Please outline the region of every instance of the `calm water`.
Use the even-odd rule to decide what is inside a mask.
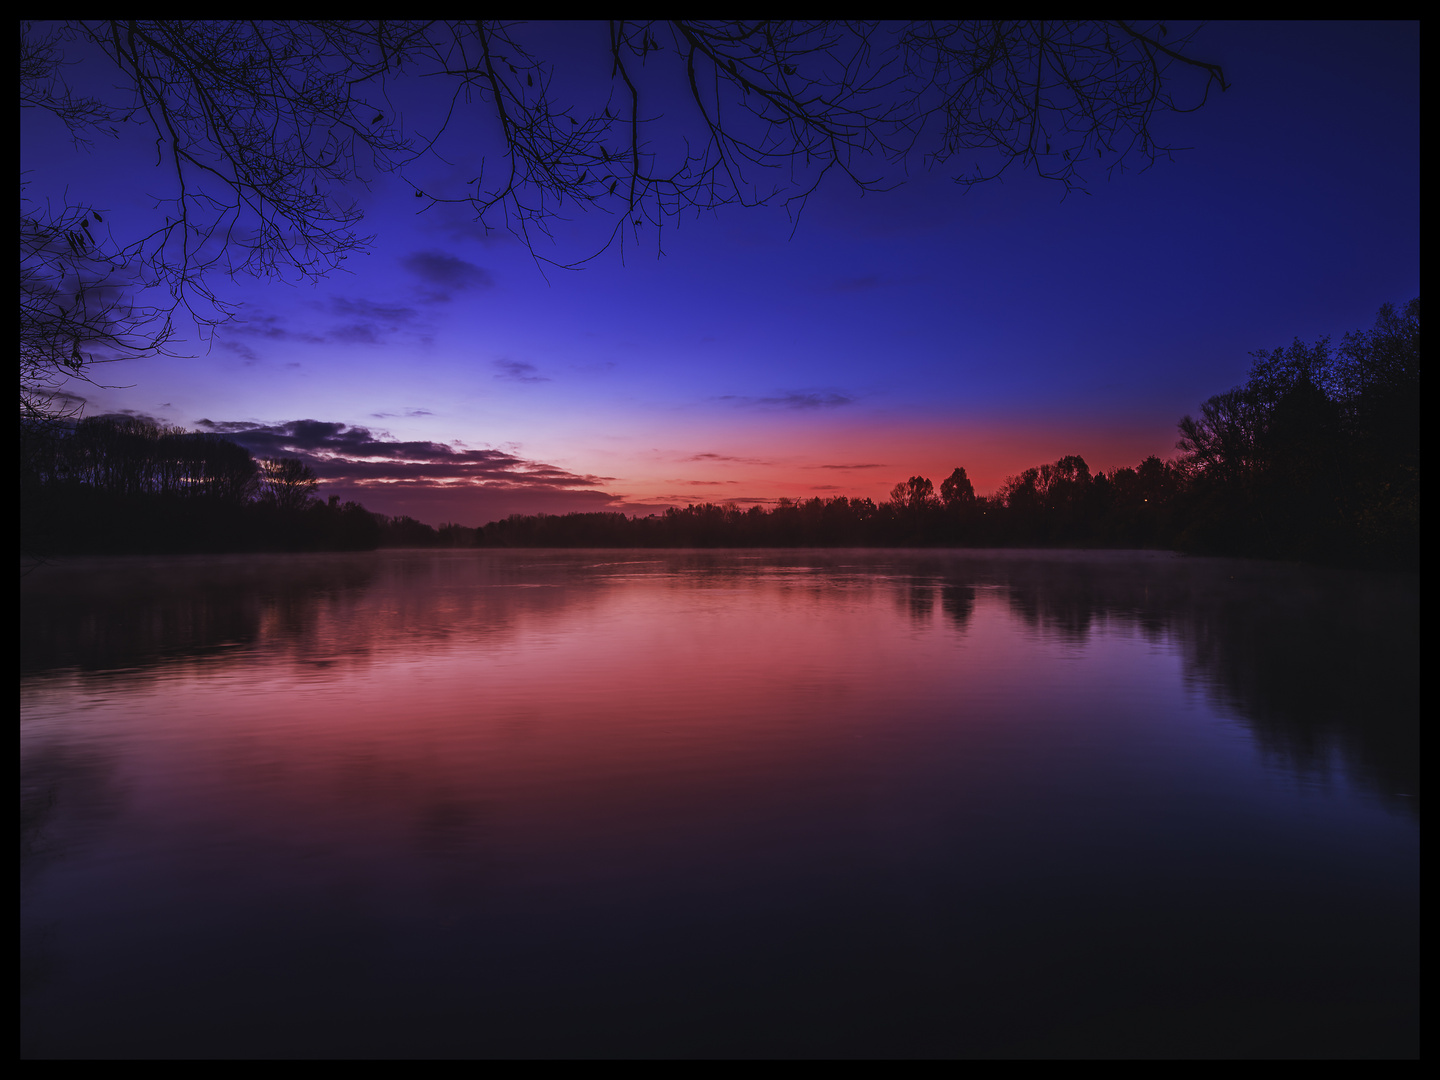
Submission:
[[[1143,553],[447,551],[55,563],[22,581],[22,1050],[27,1056],[1020,1055],[1414,1055],[1418,1053],[1418,590],[1416,581]]]

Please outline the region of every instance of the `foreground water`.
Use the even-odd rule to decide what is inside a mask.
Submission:
[[[1418,1053],[1418,592],[1411,580],[1144,553],[448,551],[55,563],[22,581],[22,1052],[28,1056],[1013,1056],[1412,1056]]]

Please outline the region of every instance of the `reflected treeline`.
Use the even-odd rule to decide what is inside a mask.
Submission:
[[[1324,776],[1338,752],[1352,778],[1392,805],[1419,814],[1419,583],[1409,575],[1210,558],[1127,558],[1098,554],[1065,558],[941,558],[915,566],[905,602],[916,616],[927,617],[930,610],[913,598],[927,577],[949,621],[964,628],[978,587],[1002,585],[1010,610],[1038,632],[1083,643],[1098,624],[1120,622],[1139,627],[1149,640],[1178,644],[1189,676],[1222,711],[1244,721],[1262,751],[1303,776]]]
[[[1317,776],[1329,771],[1332,753],[1339,751],[1353,778],[1391,803],[1419,814],[1419,597],[1416,579],[1389,579],[1331,573],[1265,575],[1252,569],[1252,574],[1238,573],[1235,587],[1200,596],[1184,617],[1174,619],[1170,628],[1179,639],[1190,671],[1250,727],[1261,749],[1299,772]]]
[[[508,632],[520,614],[562,609],[567,603],[562,572],[552,568],[537,575],[526,560],[477,560],[469,553],[272,554],[108,559],[64,559],[41,565],[21,580],[21,675],[64,671],[97,672],[108,678],[140,678],[171,662],[214,664],[251,662],[254,649],[279,652],[305,664],[363,660],[384,647],[405,642],[491,636]]]
[[[21,634],[22,673],[72,669],[82,671],[144,670],[173,659],[199,660],[224,658],[270,637],[289,633],[306,636],[331,607],[355,602],[374,578],[374,567],[352,560],[253,556],[166,559],[68,560],[40,566],[22,579]]]
[[[967,631],[984,596],[1003,597],[1009,611],[1035,631],[1083,644],[1098,625],[1119,623],[1139,628],[1151,641],[1178,643],[1189,675],[1222,710],[1245,721],[1263,750],[1304,774],[1321,774],[1338,751],[1353,776],[1388,800],[1417,809],[1418,781],[1418,586],[1413,576],[1249,561],[1132,553],[925,551],[899,553],[811,550],[758,553],[656,552],[617,562],[609,552],[375,553],[344,556],[258,556],[181,560],[95,560],[42,568],[22,583],[22,674],[75,669],[140,680],[176,661],[218,665],[250,663],[257,648],[308,663],[362,662],[382,650],[416,644],[501,640],[537,619],[574,618],[577,606],[599,603],[607,592],[637,583],[685,588],[768,585],[809,594],[820,605],[837,589],[889,591],[912,619]]]

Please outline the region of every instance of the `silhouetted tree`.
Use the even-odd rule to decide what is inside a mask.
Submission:
[[[134,299],[135,254],[119,249],[104,230],[103,218],[96,210],[71,206],[57,208],[36,205],[23,198],[20,222],[19,334],[20,420],[30,424],[59,422],[78,414],[79,399],[68,389],[72,380],[92,381],[94,365],[167,353],[174,334],[169,314],[164,307],[147,306]]]
[[[260,470],[265,497],[283,512],[297,512],[306,506],[318,486],[318,480],[313,470],[298,459],[293,458],[267,459],[260,459]]]
[[[214,433],[195,433],[136,417],[110,415],[68,422],[29,422],[21,424],[21,550],[29,556],[68,553],[154,553],[192,551],[299,550],[361,550],[375,547],[379,539],[379,528],[364,507],[332,496],[327,503],[310,496],[317,481],[301,462],[268,462],[265,475],[246,449]]]
[[[1339,351],[1339,382],[1345,393],[1341,400],[1342,422],[1353,435],[1347,444],[1355,472],[1363,479],[1348,511],[1353,514],[1357,557],[1364,561],[1409,566],[1418,565],[1419,534],[1420,410],[1420,302],[1417,296],[1398,313],[1391,303],[1382,306],[1371,330],[1347,334]]]
[[[1275,351],[1258,350],[1247,383],[1205,401],[1198,420],[1186,415],[1180,422],[1181,467],[1190,486],[1190,507],[1182,543],[1205,550],[1282,557],[1404,564],[1414,560],[1418,543],[1419,427],[1419,298],[1401,314],[1384,304],[1371,333],[1347,335],[1342,349],[1332,352],[1328,337],[1309,345],[1298,340]]]
[[[890,502],[897,507],[911,511],[923,511],[939,505],[939,500],[935,497],[933,484],[928,478],[913,476],[907,480],[896,484],[890,494]]]
[[[379,545],[385,547],[430,547],[439,546],[440,536],[436,529],[407,515],[392,517],[377,513],[373,518],[377,524],[379,531]]]
[[[1072,542],[1086,539],[1081,524],[1088,502],[1088,490],[1091,480],[1089,469],[1083,458],[1072,454],[1053,463],[1030,468],[1006,480],[997,495],[1007,511],[1008,525],[1018,541],[1040,543]]]
[[[338,496],[333,495],[326,501],[312,499],[305,509],[305,534],[300,545],[313,550],[351,551],[371,550],[380,545],[382,529],[377,519],[360,504],[353,501],[341,502]]]
[[[948,478],[941,483],[941,500],[947,509],[956,510],[967,508],[973,505],[976,497],[973,487],[963,467],[956,467]]]
[[[195,451],[194,458],[200,466],[193,479],[193,485],[197,491],[226,502],[245,503],[256,497],[260,488],[260,466],[246,449],[214,433],[188,433],[184,438]]]

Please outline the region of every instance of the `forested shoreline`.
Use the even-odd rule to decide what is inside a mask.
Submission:
[[[383,546],[522,547],[1013,547],[1158,548],[1189,552],[1410,569],[1418,568],[1419,478],[1419,298],[1399,312],[1387,303],[1370,331],[1350,334],[1333,350],[1328,339],[1257,353],[1247,383],[1205,401],[1198,416],[1179,421],[1178,457],[1093,473],[1078,454],[1027,469],[989,496],[977,496],[962,466],[939,484],[918,475],[895,485],[887,502],[844,497],[781,500],[773,507],[700,504],[640,518],[616,512],[513,516],[475,528],[373,514],[357,503],[318,498],[316,475],[299,459],[258,459],[225,438],[125,417],[94,417],[67,425],[22,426],[22,550],[29,555],[335,550],[367,550]]]

